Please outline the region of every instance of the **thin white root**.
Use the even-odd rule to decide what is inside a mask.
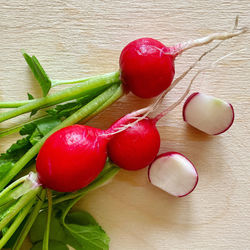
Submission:
[[[240,35],[248,31],[249,30],[245,27],[238,29],[237,30],[239,17],[237,16],[236,15],[234,26],[232,31],[230,32],[222,32],[214,33],[204,37],[198,39],[192,40],[188,40],[190,41],[180,43],[172,47],[171,46],[170,54],[175,55],[179,55],[185,51],[191,48],[196,47],[202,46],[208,44],[212,42],[212,41],[219,40],[223,41]]]
[[[186,75],[202,60],[202,58],[220,46],[223,42],[222,40],[221,42],[220,42],[208,50],[203,53],[189,68],[178,77],[174,80],[172,84],[158,97],[154,104],[151,105],[154,106],[150,109],[154,109],[152,111],[156,110],[162,103],[166,95],[182,80],[183,80]]]
[[[209,69],[214,68],[223,60],[228,57],[243,51],[247,49],[244,49],[246,48],[230,53],[222,57],[221,57],[214,62],[210,64],[210,65],[203,68],[199,70],[198,71],[191,80],[185,92],[184,93],[178,100],[168,107],[154,118],[155,122],[156,122],[166,115],[168,113],[177,107],[186,97],[189,93],[192,85],[195,80],[198,76],[199,74]]]
[[[184,93],[178,100],[168,107],[162,112],[155,117],[154,120],[156,122],[166,115],[168,113],[177,107],[186,97],[189,93],[192,85],[194,81],[198,76],[201,73],[207,69],[207,66],[206,68],[200,69],[194,76],[191,80],[185,92]]]

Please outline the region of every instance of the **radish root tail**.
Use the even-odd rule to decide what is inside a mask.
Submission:
[[[188,40],[190,41],[180,43],[172,47],[171,46],[170,53],[171,54],[175,56],[179,55],[185,51],[194,47],[197,47],[205,45],[210,43],[216,40],[220,40],[222,41],[227,40],[240,35],[248,31],[249,30],[245,27],[238,29],[239,16],[236,16],[233,30],[229,32],[222,32],[214,33],[204,37],[193,40]]]

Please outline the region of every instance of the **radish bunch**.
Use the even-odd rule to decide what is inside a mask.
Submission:
[[[177,196],[183,196],[193,190],[197,183],[198,175],[192,164],[183,156],[177,153],[168,153],[156,159],[160,146],[160,136],[155,124],[171,110],[175,108],[188,94],[191,84],[181,98],[169,108],[153,118],[149,118],[150,107],[126,115],[113,124],[108,130],[102,130],[83,125],[75,125],[61,129],[49,137],[41,148],[37,158],[36,167],[40,183],[44,186],[60,192],[70,192],[75,191],[86,186],[94,180],[102,170],[108,155],[112,161],[122,168],[129,170],[138,170],[152,164],[149,173],[149,178],[153,184]],[[173,88],[197,63],[205,55],[213,49],[206,52],[185,72],[172,83],[175,71],[174,66],[174,59],[185,50],[206,44],[214,40],[225,40],[243,33],[244,29],[226,33],[216,33],[200,39],[178,44],[173,47],[167,47],[157,40],[150,38],[144,38],[136,40],[130,43],[122,50],[120,58],[120,78],[125,87],[138,96],[144,98],[150,98],[162,94],[157,101],[161,102],[167,92]],[[205,120],[199,121],[202,117],[199,112],[210,107],[211,99],[206,99],[203,95],[197,95],[196,99],[200,96],[200,104],[189,98],[184,107],[183,115],[185,120],[192,125],[199,128],[200,124],[206,124]],[[182,178],[187,177],[187,183],[183,182],[183,191],[181,187],[174,192],[161,182],[167,176],[166,181],[175,187],[180,180],[173,184],[178,175]],[[226,123],[214,128],[199,129],[209,133],[218,133],[225,129],[223,126],[233,120],[233,115]],[[221,111],[214,115],[213,119],[217,120],[227,105],[223,103]],[[212,109],[207,114],[214,114],[214,110]],[[161,168],[159,162],[164,162]],[[201,108],[194,109],[197,105]],[[224,115],[222,120],[228,115]]]

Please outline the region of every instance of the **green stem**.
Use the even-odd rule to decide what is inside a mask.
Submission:
[[[86,118],[94,112],[107,101],[115,94],[115,98],[112,98],[113,101],[117,100],[122,94],[124,92],[120,90],[120,91],[117,92],[118,89],[123,87],[116,85],[111,86],[111,87],[95,98],[83,107],[70,116],[66,119],[60,124],[53,129],[44,137],[38,142],[18,161],[15,164],[12,168],[8,173],[8,174],[3,177],[0,182],[0,190],[2,190],[9,182],[30,160],[34,158],[39,151],[46,139],[52,134],[58,130],[67,126],[69,126],[78,122],[85,118]]]
[[[49,240],[50,226],[51,222],[52,208],[52,195],[50,190],[48,188],[47,190],[48,206],[48,214],[46,228],[44,233],[43,244],[43,248],[41,249],[46,250],[50,249],[49,248]]]
[[[94,77],[88,77],[86,78],[82,78],[70,80],[51,80],[52,84],[52,88],[53,87],[60,85],[69,84],[73,84],[85,82],[90,79]]]
[[[5,216],[0,222],[0,230],[1,230],[17,215],[19,211],[29,203],[36,195],[41,189],[41,187],[38,187],[30,191],[19,199],[16,204],[12,207],[11,207],[9,211]]]
[[[22,127],[28,124],[41,120],[47,116],[48,115],[44,115],[44,116],[39,117],[35,119],[29,121],[13,127],[7,128],[9,129],[5,129],[1,131],[0,132],[0,138],[6,136],[20,131]]]
[[[8,241],[15,232],[25,218],[29,212],[35,200],[34,198],[33,201],[28,203],[19,213],[14,222],[13,222],[8,230],[1,239],[0,242],[0,249],[4,248],[3,247]]]
[[[16,108],[27,104],[31,102],[33,100],[25,100],[27,101],[23,101],[7,102],[0,102],[0,108]]]
[[[18,250],[20,249],[31,228],[38,215],[41,208],[44,202],[46,194],[46,190],[44,188],[41,192],[40,196],[32,211],[27,220],[20,234],[17,239],[13,248],[13,249]]]
[[[2,200],[5,195],[10,191],[20,184],[24,182],[28,176],[26,176],[28,175],[24,176],[17,180],[11,184],[0,193],[0,200]],[[1,202],[0,205],[1,207]]]
[[[43,108],[48,106],[57,104],[61,102],[68,101],[77,98],[81,97],[83,94],[87,94],[95,89],[101,89],[106,88],[121,81],[119,79],[120,73],[119,71],[99,76],[94,77],[88,80],[83,83],[63,90],[53,94],[47,96],[42,98],[32,100],[31,102],[27,104],[10,111],[5,112],[0,114],[0,122],[10,119],[17,116],[31,111],[39,108]]]

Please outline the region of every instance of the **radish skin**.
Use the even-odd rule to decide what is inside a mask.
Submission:
[[[108,144],[108,154],[111,160],[120,167],[127,170],[138,170],[144,168],[150,164],[154,159],[159,152],[160,144],[160,136],[158,131],[153,120],[147,117],[140,121],[133,126],[128,128],[120,133],[114,135],[111,139]]]
[[[174,196],[183,197],[191,193],[195,188],[198,182],[198,174],[196,169],[190,160],[189,160],[183,155],[177,152],[168,152],[157,156],[157,157],[150,166],[148,170],[148,177],[150,182],[155,186],[165,191]]]

